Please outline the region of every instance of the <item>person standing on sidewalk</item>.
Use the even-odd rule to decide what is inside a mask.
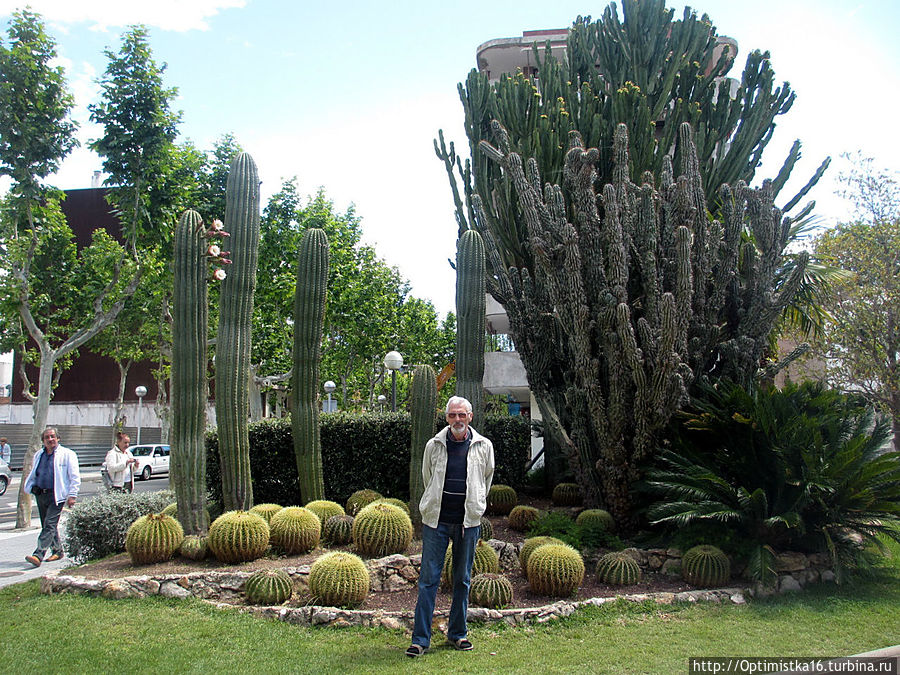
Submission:
[[[0,437],[0,458],[9,466],[11,459],[11,447],[8,443],[6,437]]]
[[[130,437],[122,432],[117,432],[117,438],[115,446],[107,453],[104,463],[110,483],[110,489],[119,492],[132,492],[134,483],[133,472],[138,463],[129,450],[130,442]]]
[[[434,607],[447,547],[452,541],[452,597],[447,634],[448,641],[458,650],[467,651],[474,647],[467,637],[467,614],[470,580],[475,548],[480,535],[480,526],[494,472],[494,453],[492,443],[469,426],[473,416],[471,403],[465,398],[454,396],[447,402],[446,417],[448,425],[427,443],[423,456],[422,469],[425,488],[419,506],[422,517],[422,554],[411,646],[405,651],[408,657],[419,657],[430,648]]]
[[[26,556],[25,560],[35,567],[41,566],[45,553],[48,549],[52,552],[46,561],[56,561],[64,555],[58,533],[58,524],[64,504],[70,508],[75,504],[81,483],[78,459],[75,452],[59,444],[58,432],[54,427],[48,427],[42,434],[43,451],[35,458],[30,472],[24,484],[24,490],[36,496],[42,528],[33,554]]]

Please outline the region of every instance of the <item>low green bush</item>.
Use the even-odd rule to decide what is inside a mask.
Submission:
[[[69,557],[79,562],[100,558],[125,551],[126,535],[131,524],[141,516],[151,513],[159,513],[176,498],[174,493],[168,490],[159,492],[129,493],[110,492],[98,495],[77,503],[68,514],[65,521],[65,546]]]
[[[409,496],[409,464],[410,416],[406,413],[364,414],[335,413],[321,416],[320,423],[326,498],[343,504],[352,493],[366,487],[406,501]],[[289,419],[264,420],[250,426],[250,460],[254,499],[256,503],[302,504],[297,475],[297,470]],[[488,416],[480,432],[492,440],[495,450],[495,483],[504,483],[516,487],[525,481],[524,466],[530,452],[530,437],[528,421],[526,417]],[[212,501],[221,503],[221,477],[217,435],[213,432],[207,436],[207,482]]]
[[[606,530],[603,525],[591,522],[586,522],[579,524],[570,516],[560,511],[551,511],[542,515],[530,523],[526,537],[547,536],[554,537],[579,550],[604,548],[619,550],[625,548],[624,543],[615,535]]]

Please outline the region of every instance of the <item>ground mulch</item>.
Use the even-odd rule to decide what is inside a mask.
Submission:
[[[208,571],[225,572],[252,572],[264,569],[294,567],[311,564],[319,557],[330,550],[354,551],[351,546],[330,548],[318,548],[308,554],[288,556],[272,552],[254,561],[235,564],[225,564],[211,558],[203,561],[193,561],[177,558],[161,563],[146,565],[133,565],[127,553],[120,554],[68,569],[64,573],[89,579],[108,579],[144,575],[152,576],[185,574]],[[583,583],[576,594],[566,600],[584,600],[597,597],[612,597],[617,595],[662,592],[681,592],[692,588],[680,580],[660,575],[649,575],[640,583],[629,586],[612,586],[599,582],[588,563]],[[415,587],[400,591],[371,593],[359,609],[366,610],[411,611],[415,606],[417,592]],[[514,593],[513,607],[536,607],[549,604],[558,599],[532,593],[525,578],[519,570],[513,570],[505,574],[512,584]],[[493,538],[512,543],[519,543],[525,540],[524,534],[508,528],[506,516],[489,516],[493,527]],[[436,603],[436,609],[449,609],[451,598],[450,591],[439,590]],[[287,604],[291,606],[303,606],[312,603],[308,593],[296,593]],[[421,552],[421,541],[414,540],[404,555],[413,555]],[[529,499],[529,503],[541,508],[549,508],[549,502]]]

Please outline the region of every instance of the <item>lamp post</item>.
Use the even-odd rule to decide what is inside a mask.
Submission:
[[[148,392],[147,388],[142,385],[135,388],[135,393],[139,400],[137,419],[137,425],[136,444],[140,445],[141,439],[142,407],[143,398]]]
[[[380,410],[383,414],[383,409],[386,399],[385,395],[381,394],[377,397],[378,402],[380,405]]]
[[[331,394],[336,390],[336,385],[333,381],[329,380],[324,383],[323,388],[327,395],[326,403],[324,408],[324,412],[335,412],[336,406],[336,401],[334,407],[332,407],[332,401]]]
[[[392,412],[396,412],[396,374],[403,364],[403,357],[398,351],[390,351],[385,355],[383,363],[385,367],[392,371]]]

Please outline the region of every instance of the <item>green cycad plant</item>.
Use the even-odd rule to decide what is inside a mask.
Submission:
[[[477,231],[469,230],[461,234],[458,243],[456,266],[457,278],[456,289],[457,327],[456,372],[457,381],[456,394],[465,398],[472,404],[473,418],[471,424],[476,430],[481,428],[483,408],[483,387],[485,336],[485,250],[481,236]]]
[[[292,431],[302,498],[305,502],[324,499],[325,495],[322,462],[317,395],[321,346],[324,320],[329,261],[328,241],[324,230],[312,228],[306,231],[301,239],[298,261],[294,306],[294,336],[292,381],[293,397]]]
[[[675,437],[673,450],[662,454],[659,467],[649,472],[647,484],[664,498],[647,512],[652,522],[685,528],[704,523],[720,523],[736,534],[739,541],[749,546],[747,575],[765,582],[773,581],[775,551],[784,549],[829,553],[840,579],[846,570],[867,564],[864,543],[882,550],[881,536],[900,540],[896,524],[900,515],[900,454],[883,451],[890,434],[889,424],[853,398],[815,383],[789,384],[782,389],[721,383],[715,388],[706,386],[685,417],[683,428]]]
[[[250,470],[248,425],[249,417],[251,326],[258,257],[259,231],[259,180],[256,164],[250,155],[242,152],[235,157],[230,166],[226,188],[225,227],[231,235],[233,265],[222,286],[220,298],[221,305],[216,346],[216,410],[224,506],[226,510],[247,510],[254,505]]]
[[[424,491],[422,464],[425,446],[434,434],[437,404],[436,374],[430,365],[420,365],[415,368],[412,381],[410,399],[411,431],[410,466],[410,514],[417,537],[421,535],[422,522],[419,503]]]

